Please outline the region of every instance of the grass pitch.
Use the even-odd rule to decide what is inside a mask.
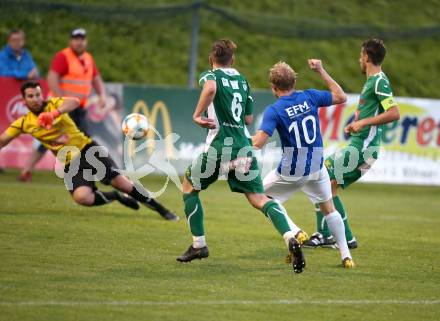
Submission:
[[[16,170],[0,175],[0,320],[215,320],[412,320],[440,320],[440,188],[357,184],[341,194],[360,247],[352,252],[358,267],[354,270],[341,269],[338,251],[329,249],[305,249],[307,268],[301,275],[294,274],[290,266],[283,262],[286,251],[284,243],[263,215],[249,206],[242,195],[230,193],[225,182],[218,182],[202,194],[205,211],[206,232],[211,256],[206,260],[183,264],[174,261],[190,244],[190,236],[184,216],[181,195],[173,184],[159,200],[180,215],[182,220],[177,223],[165,221],[145,207],[136,212],[115,204],[91,208],[75,205],[59,179],[53,173],[37,172],[31,185],[15,182]],[[299,193],[285,205],[290,215],[309,234],[315,230],[315,217],[312,205]],[[144,184],[153,190],[161,187],[162,177],[148,177]]]

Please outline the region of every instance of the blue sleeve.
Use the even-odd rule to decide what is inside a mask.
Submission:
[[[272,136],[274,131],[277,126],[277,117],[276,113],[273,108],[270,105],[265,111],[264,113],[262,122],[260,126],[259,130],[261,130],[268,134],[270,136]]]
[[[332,104],[332,95],[330,91],[323,90],[309,89],[307,91],[311,98],[319,109],[319,107],[324,107],[331,106]]]

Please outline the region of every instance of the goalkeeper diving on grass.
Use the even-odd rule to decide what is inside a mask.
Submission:
[[[25,82],[20,89],[25,104],[29,112],[16,120],[0,135],[0,149],[21,134],[29,134],[41,142],[45,147],[53,152],[64,166],[64,182],[74,201],[80,205],[89,206],[97,206],[107,204],[115,200],[128,207],[134,209],[140,208],[138,202],[159,213],[164,219],[177,221],[178,217],[154,199],[150,197],[148,191],[139,184],[135,184],[119,172],[117,166],[104,147],[97,144],[89,137],[79,130],[68,114],[79,106],[78,98],[55,97],[44,102],[41,88],[38,82]],[[108,192],[98,190],[95,184],[96,179],[107,185],[111,185],[115,190]]]

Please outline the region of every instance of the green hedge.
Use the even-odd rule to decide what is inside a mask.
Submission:
[[[322,83],[308,68],[306,62],[308,57],[321,58],[331,74],[338,80],[347,92],[359,92],[365,79],[359,70],[358,59],[361,43],[371,31],[372,36],[390,31],[386,40],[389,53],[383,68],[391,80],[395,94],[401,96],[440,97],[437,73],[440,69],[439,32],[440,1],[428,0],[423,3],[408,0],[396,1],[373,0],[369,1],[341,0],[336,1],[300,0],[295,1],[247,0],[237,1],[225,0],[221,1],[205,1],[204,5],[223,10],[221,14],[203,7],[201,11],[201,26],[199,46],[198,72],[208,68],[207,57],[212,41],[218,38],[232,38],[238,45],[236,67],[246,75],[254,88],[267,88],[267,73],[271,65],[279,60],[287,60],[299,74],[299,87],[323,87]],[[50,62],[55,52],[67,45],[69,31],[76,26],[86,27],[89,34],[89,49],[94,55],[103,78],[108,81],[152,84],[187,85],[192,12],[187,7],[193,1],[137,1],[133,0],[87,1],[75,1],[74,11],[68,1],[4,1],[0,5],[1,31],[5,34],[11,27],[22,27],[26,30],[28,47],[32,53],[42,73],[46,74]],[[417,30],[407,36],[398,33],[406,30]],[[358,34],[343,35],[344,30],[350,32],[358,30]],[[435,27],[431,34],[427,28]]]

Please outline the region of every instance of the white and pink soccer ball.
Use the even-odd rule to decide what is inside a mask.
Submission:
[[[148,133],[150,128],[148,120],[144,115],[137,113],[132,113],[125,117],[122,123],[122,131],[126,137],[134,140],[138,140],[146,137]]]

